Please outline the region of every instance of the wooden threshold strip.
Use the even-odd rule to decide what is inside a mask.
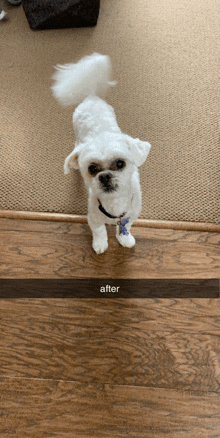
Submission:
[[[182,230],[193,231],[210,232],[219,233],[219,225],[211,223],[190,222],[180,221],[151,220],[145,219],[139,219],[134,222],[133,226],[150,228],[167,229]],[[65,222],[80,223],[87,223],[87,217],[83,215],[62,214],[56,213],[34,212],[20,211],[0,210],[0,218],[13,219],[29,220],[48,221]]]

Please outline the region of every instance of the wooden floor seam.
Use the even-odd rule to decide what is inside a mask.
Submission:
[[[1,376],[0,375],[0,380],[27,380],[36,381],[55,382],[74,383],[91,386],[98,387],[102,386],[107,385],[114,387],[119,387],[147,389],[153,389],[169,391],[177,390],[177,388],[173,387],[154,386],[148,385],[136,385],[122,384],[118,384],[106,381],[107,382],[97,383],[87,382],[78,380],[60,379],[39,378],[31,377],[30,378],[26,377]],[[220,394],[220,392],[219,391],[207,390],[206,391],[202,390],[192,389],[182,388],[178,388],[179,391],[200,394],[198,393],[205,394]]]

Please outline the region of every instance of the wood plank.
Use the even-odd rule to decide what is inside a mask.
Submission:
[[[11,219],[0,219],[0,230],[5,231],[16,231],[42,233],[57,233],[69,235],[78,234],[83,234],[91,237],[91,231],[87,224],[62,222],[50,221],[15,220]],[[179,241],[185,240],[194,241],[198,241],[202,243],[217,245],[219,244],[219,237],[218,233],[206,232],[190,231],[190,232],[182,230],[182,232],[177,233],[172,229],[150,229],[147,227],[135,227],[135,234],[138,236],[149,239],[153,238],[157,240],[165,237],[170,240],[176,241],[177,236]],[[115,226],[107,226],[108,234],[110,236],[115,236]]]
[[[62,214],[58,213],[33,212],[20,211],[0,210],[0,218],[29,220],[44,221],[67,222],[76,223],[80,223],[84,224],[87,223],[87,216],[85,215]],[[152,228],[167,229],[183,230],[194,231],[213,232],[215,233],[219,232],[219,224],[195,222],[179,221],[155,220],[139,219],[134,222],[133,226]]]
[[[104,385],[99,386],[82,384],[77,382],[69,382],[49,380],[9,379],[0,379],[1,426],[0,433],[2,437],[12,435],[36,438],[40,437],[85,438],[101,438],[105,437],[114,438],[136,437],[141,438],[163,438],[167,436],[171,438],[215,438],[219,437],[218,420],[218,395],[213,393],[206,394],[163,389],[147,388],[139,388],[130,386]]]
[[[86,383],[130,385],[208,391],[219,391],[219,348],[218,339],[219,321],[217,300],[202,299],[188,300],[120,300],[79,300],[30,300],[1,300],[0,341],[1,375],[13,377],[25,377],[42,379],[75,380]]]
[[[22,232],[19,230],[11,231],[12,226],[17,227],[14,221],[8,220],[9,225],[5,222],[1,222],[0,233],[0,277],[9,278],[149,278],[219,278],[219,261],[218,234],[171,230],[158,230],[134,227],[133,233],[137,241],[135,247],[130,249],[121,247],[113,235],[115,231],[109,226],[109,249],[103,254],[99,255],[95,254],[91,246],[91,233],[87,224],[72,224],[38,223],[34,221],[25,221],[26,227],[20,223],[17,228],[24,227]],[[7,221],[5,218],[0,221]]]
[[[206,298],[184,299],[177,298],[167,299],[150,298],[144,299],[110,299],[106,300],[98,299],[55,299],[1,299],[1,321],[7,318],[33,318],[33,325],[36,317],[36,319],[50,321],[54,318],[67,323],[71,322],[76,324],[80,321],[85,322],[87,327],[88,318],[94,323],[97,320],[105,321],[106,316],[110,324],[119,319],[125,326],[126,320],[130,328],[135,327],[135,328],[142,327],[148,330],[158,330],[162,331],[166,329],[171,330],[174,328],[178,332],[209,334],[215,336],[219,336],[219,300]]]

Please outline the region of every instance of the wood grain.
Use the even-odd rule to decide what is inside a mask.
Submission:
[[[1,300],[0,340],[1,376],[38,378],[39,379],[74,380],[86,383],[144,386],[190,390],[219,391],[218,342],[219,321],[217,300],[200,299],[190,300],[168,300],[119,300],[86,300],[82,299],[66,300],[27,300]]]
[[[1,437],[15,435],[24,438],[29,437],[36,438],[41,437],[48,438],[55,437],[70,438],[74,437],[83,438],[115,437],[126,438],[132,437],[145,438],[163,438],[167,436],[171,438],[215,438],[219,437],[218,420],[218,394],[211,393],[207,394],[163,389],[126,387],[115,385],[89,385],[76,382],[50,381],[51,380],[0,379],[1,421],[0,431]]]
[[[148,298],[144,299],[0,299],[0,437],[16,436],[23,438],[108,438],[217,438],[219,434],[218,420],[219,398],[219,308],[217,299],[203,298],[173,299]],[[114,229],[109,227],[109,250],[99,257],[91,249],[91,234],[87,224],[38,221],[0,219],[0,278],[200,278],[218,278],[219,251],[216,233],[134,227],[137,244],[131,251],[120,247],[114,236]]]
[[[89,227],[85,224],[56,223],[28,221],[17,221],[5,219],[0,219],[0,277],[9,278],[150,278],[219,278],[219,263],[218,234],[213,233],[170,230],[159,230],[134,227],[133,232],[137,242],[134,248],[130,249],[121,247],[114,236],[115,229],[109,226],[109,249],[103,254],[99,255],[95,254],[91,246],[92,239]]]

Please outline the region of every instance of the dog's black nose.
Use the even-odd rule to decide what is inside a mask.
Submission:
[[[103,174],[99,176],[99,181],[104,185],[108,184],[110,181],[112,177],[112,174],[110,173],[106,173],[108,174]]]

